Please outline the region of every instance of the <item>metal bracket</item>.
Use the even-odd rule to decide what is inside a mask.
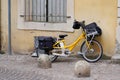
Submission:
[[[20,15],[20,17],[25,17],[25,15]]]
[[[67,16],[67,18],[71,18],[71,16]]]

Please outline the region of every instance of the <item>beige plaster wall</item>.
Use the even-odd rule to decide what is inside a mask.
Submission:
[[[115,52],[115,35],[117,23],[117,0],[73,0],[75,1],[74,5],[75,9],[74,8],[75,18],[77,20],[81,20],[79,21],[85,20],[87,24],[91,22],[97,22],[98,25],[102,28],[103,32],[102,36],[99,39],[99,40],[102,44],[104,49],[104,54],[108,55],[109,56],[113,55]],[[60,34],[68,34],[70,35],[66,38],[67,44],[69,44],[75,40],[78,37],[81,32],[78,30],[73,33],[59,32],[46,31],[34,30],[21,30],[17,29],[17,17],[18,11],[17,0],[11,0],[12,2],[12,49],[14,53],[30,54],[30,52],[32,52],[34,48],[34,36],[53,36],[57,37]],[[7,50],[7,29],[8,31],[7,25],[8,27],[7,20],[7,0],[1,0],[2,2],[2,11],[1,15],[2,21],[1,20],[2,30],[2,48],[3,50]],[[79,50],[80,46],[79,44],[75,49],[74,51],[75,51]]]
[[[1,0],[0,2],[0,51],[1,49]]]

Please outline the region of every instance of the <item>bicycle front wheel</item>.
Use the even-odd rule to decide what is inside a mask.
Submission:
[[[83,53],[82,57],[87,61],[93,63],[91,62],[96,62],[101,59],[103,53],[103,49],[101,45],[98,41],[94,40],[93,39],[91,43],[87,42],[90,44],[89,49],[85,40],[83,43],[82,43],[80,51]]]

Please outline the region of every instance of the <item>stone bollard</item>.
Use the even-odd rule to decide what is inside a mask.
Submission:
[[[52,66],[51,62],[48,55],[46,54],[40,54],[38,60],[38,67],[45,69],[51,68]]]
[[[88,62],[84,61],[78,61],[75,65],[74,72],[75,76],[79,77],[77,78],[82,77],[90,77],[90,64]]]

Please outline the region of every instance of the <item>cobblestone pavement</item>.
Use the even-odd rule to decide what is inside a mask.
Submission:
[[[96,63],[91,63],[91,76],[87,78],[79,78],[75,77],[73,72],[74,70],[74,66],[77,61],[79,61],[79,59],[77,58],[67,58],[59,59],[54,63],[52,64],[52,68],[50,69],[44,69],[38,68],[37,62],[37,58],[33,58],[29,56],[31,55],[10,55],[12,56],[6,55],[0,55],[0,80],[120,80],[120,66],[119,64],[115,64],[110,61],[111,60],[103,61],[103,60]]]

